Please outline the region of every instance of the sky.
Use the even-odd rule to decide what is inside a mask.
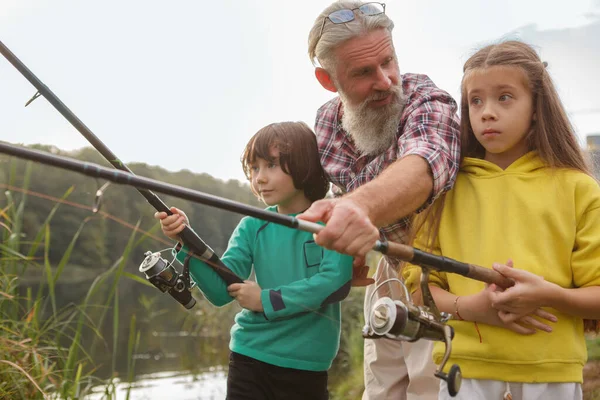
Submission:
[[[305,0],[298,2],[267,0],[175,0],[170,2],[151,0],[116,0],[90,1],[64,0],[0,0],[0,40],[39,77],[123,162],[143,162],[173,171],[185,169],[223,179],[245,180],[239,159],[247,140],[265,124],[288,120],[304,121],[312,127],[317,108],[335,95],[319,86],[307,53],[307,35],[318,14],[329,4],[330,0]],[[395,0],[387,3],[386,12],[396,24],[393,35],[401,72],[425,73],[458,101],[463,62],[480,47],[501,39],[518,38],[534,45],[545,61],[583,145],[586,135],[600,132],[600,78],[600,0],[508,0],[502,1]],[[24,107],[36,90],[4,57],[0,57],[0,140],[24,144],[41,143],[72,151],[89,144],[43,97]]]

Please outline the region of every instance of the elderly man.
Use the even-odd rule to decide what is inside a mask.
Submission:
[[[329,177],[342,196],[315,202],[300,218],[312,221],[324,221],[327,225],[315,238],[319,245],[355,256],[355,267],[362,266],[366,254],[380,237],[391,241],[406,242],[412,216],[425,208],[453,185],[459,162],[459,122],[456,103],[448,93],[437,88],[427,76],[418,74],[400,74],[392,37],[393,23],[385,13],[385,4],[344,0],[334,2],[317,17],[309,36],[309,56],[316,66],[315,73],[317,79],[324,88],[339,95],[325,104],[318,110],[315,127],[322,163]],[[431,359],[432,342],[422,340],[415,343],[407,343],[385,339],[365,340],[364,368],[365,372],[365,392],[362,399],[436,399],[439,383],[433,375],[435,368]],[[375,277],[376,282],[397,276],[399,260],[384,256],[378,265]],[[367,300],[372,289],[372,285],[367,288]]]

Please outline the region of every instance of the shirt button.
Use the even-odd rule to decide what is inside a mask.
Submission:
[[[356,175],[354,174],[356,173],[352,172],[351,171],[350,176],[353,180],[354,179]]]

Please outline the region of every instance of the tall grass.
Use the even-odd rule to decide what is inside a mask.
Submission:
[[[364,388],[363,365],[363,352],[364,340],[362,336],[362,326],[364,325],[363,310],[364,288],[353,288],[350,294],[342,303],[342,330],[340,348],[330,374],[330,380],[329,384],[330,396],[332,400],[360,399]]]
[[[83,335],[93,335],[96,340],[112,342],[112,356],[115,361],[118,352],[119,312],[118,285],[123,277],[146,283],[138,277],[124,272],[125,263],[130,253],[145,238],[136,238],[134,230],[122,255],[113,266],[98,276],[90,286],[81,304],[71,304],[59,309],[55,288],[61,275],[67,271],[69,259],[80,235],[86,224],[91,218],[86,218],[79,227],[58,263],[54,266],[50,261],[51,221],[61,203],[54,206],[34,237],[33,241],[27,241],[22,232],[24,212],[27,206],[27,194],[16,196],[8,190],[5,194],[6,204],[0,204],[0,228],[2,240],[0,244],[0,398],[15,399],[78,399],[89,393],[92,387],[102,383],[106,386],[105,399],[113,398],[115,385],[112,380],[116,374],[114,360],[111,369],[111,378],[103,382],[93,376],[97,368],[91,354],[82,347]],[[132,379],[134,375],[133,355],[140,341],[140,332],[136,325],[136,318],[131,316],[127,353],[129,357],[128,378]],[[36,292],[22,283],[21,277],[34,269],[44,272]],[[112,310],[112,338],[102,338],[100,332],[109,310]],[[27,190],[33,166],[28,162],[24,173],[22,187]],[[17,172],[12,162],[9,167],[9,181],[13,182]],[[63,199],[67,198],[74,189],[70,188],[63,194]],[[35,258],[41,249],[43,256],[41,262]],[[95,315],[97,310],[101,310],[100,315]]]

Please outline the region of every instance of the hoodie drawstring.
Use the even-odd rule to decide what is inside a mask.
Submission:
[[[503,396],[503,400],[512,400],[512,395],[510,391],[510,386],[509,382],[506,382],[506,388],[505,392]]]

